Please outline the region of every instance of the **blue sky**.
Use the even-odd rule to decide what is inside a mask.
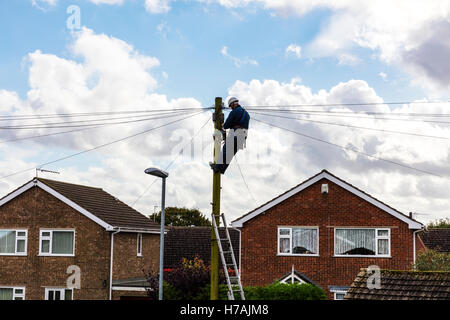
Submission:
[[[418,104],[417,101],[449,101],[450,89],[450,2],[446,0],[427,0],[362,2],[358,0],[335,1],[297,0],[288,1],[250,0],[16,0],[0,2],[0,112],[5,115],[135,110],[210,107],[216,97],[238,96],[243,105],[323,104],[375,102],[417,102],[400,105],[379,105],[370,110],[382,112],[447,113],[448,104]],[[231,220],[267,201],[320,171],[326,169],[403,212],[427,212],[423,220],[447,217],[450,197],[449,147],[446,141],[391,134],[276,118],[270,118],[272,123],[342,146],[356,148],[374,156],[432,172],[443,177],[426,175],[301,137],[253,122],[247,150],[241,153],[243,170],[253,195],[249,195],[236,164],[232,164],[224,180],[223,206]],[[173,160],[177,143],[192,136],[212,114],[203,114],[189,121],[47,166],[62,173],[56,179],[102,187],[130,205],[149,186],[149,180],[141,172],[150,165],[164,167]],[[121,138],[165,122],[164,121],[127,125],[11,143],[0,143],[0,177]],[[200,133],[202,156],[177,162],[171,168],[168,196],[169,205],[195,207],[209,213],[211,133],[211,125]],[[348,125],[450,137],[449,126],[418,122],[381,121],[375,117],[367,119],[309,116],[308,120],[325,121]],[[5,194],[33,177],[33,171],[0,180],[0,193]],[[43,129],[34,131],[18,130],[0,130],[0,141],[50,132]],[[156,184],[137,205],[136,209],[144,211],[160,202]],[[81,29],[69,30],[66,23],[71,16],[66,10],[72,5],[78,6],[81,14]],[[266,163],[256,165],[246,156],[269,145],[273,151]],[[357,113],[362,110],[356,105],[345,111]]]
[[[142,54],[158,57],[161,64],[154,76],[160,80],[158,90],[172,98],[191,96],[207,105],[211,104],[215,96],[226,96],[226,90],[237,80],[248,81],[252,79],[273,79],[283,83],[298,77],[314,91],[330,88],[337,83],[355,79],[365,79],[385,101],[408,101],[426,97],[420,88],[410,86],[408,78],[401,70],[372,57],[374,51],[359,47],[353,50],[361,61],[356,65],[340,65],[335,57],[316,58],[288,56],[284,51],[291,43],[304,47],[316,37],[325,23],[329,20],[331,12],[327,9],[314,10],[299,18],[295,16],[285,17],[273,16],[271,12],[254,8],[227,9],[217,4],[207,4],[192,2],[176,2],[169,13],[153,15],[146,11],[142,1],[131,1],[118,5],[97,5],[87,1],[60,1],[54,6],[41,4],[45,11],[33,6],[30,0],[4,1],[0,4],[0,41],[7,44],[5,50],[0,51],[0,88],[18,91],[23,98],[28,90],[28,73],[23,61],[27,54],[36,50],[76,60],[67,49],[72,41],[71,31],[66,28],[66,21],[69,16],[66,12],[68,5],[77,4],[81,10],[81,24],[89,29],[126,41]],[[225,45],[231,55],[243,60],[247,58],[257,61],[259,65],[245,64],[239,67],[220,53]],[[389,83],[379,76],[380,71],[387,74]],[[167,82],[160,74],[165,71],[171,80]]]

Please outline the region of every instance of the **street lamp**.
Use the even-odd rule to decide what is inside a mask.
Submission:
[[[152,175],[157,177],[162,178],[162,189],[161,212],[161,216],[160,247],[160,264],[159,271],[160,269],[159,276],[159,300],[163,300],[163,273],[164,243],[164,227],[165,217],[164,213],[165,205],[165,192],[166,178],[170,175],[166,172],[156,168],[147,168],[145,171],[146,174]]]

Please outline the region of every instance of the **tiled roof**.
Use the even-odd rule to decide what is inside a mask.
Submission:
[[[420,234],[420,238],[421,238],[425,246],[429,249],[435,250],[439,252],[445,252],[450,253],[450,228],[436,228],[434,229],[430,229]]]
[[[114,227],[120,228],[141,229],[148,231],[159,231],[161,226],[148,218],[100,188],[91,187],[52,180],[40,178],[36,179],[89,212],[101,220]]]
[[[401,271],[381,270],[380,289],[369,289],[367,286],[368,278],[374,273],[368,273],[366,269],[362,269],[345,295],[345,299],[355,300],[450,300],[450,272],[429,272],[407,271]],[[373,283],[371,280],[369,283]]]
[[[164,239],[164,268],[172,268],[180,264],[183,258],[192,259],[197,255],[201,259],[208,265],[210,264],[211,250],[211,227],[168,227],[168,231]],[[232,229],[228,229],[231,237],[234,254],[239,268],[239,231]],[[222,227],[219,232],[221,238],[225,238],[225,229]]]

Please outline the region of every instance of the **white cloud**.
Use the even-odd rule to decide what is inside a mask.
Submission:
[[[353,129],[342,127],[252,114],[247,149],[237,155],[242,171],[258,203],[263,203],[325,168],[403,212],[413,211],[431,213],[427,220],[447,215],[450,185],[447,180],[425,175],[390,164],[371,159],[259,123],[255,119],[267,120],[271,124],[287,128],[345,146],[353,146],[368,153],[394,161],[405,162],[413,166],[448,176],[449,145],[436,140]],[[200,102],[190,97],[171,100],[157,92],[158,84],[152,74],[159,65],[159,59],[139,52],[129,44],[119,39],[85,29],[75,35],[68,52],[72,59],[38,51],[29,54],[29,79],[30,89],[23,101],[16,92],[0,90],[0,104],[5,107],[1,111],[12,115],[183,108],[201,107]],[[67,162],[59,162],[46,168],[61,171],[61,175],[41,174],[49,178],[101,187],[131,205],[153,180],[142,172],[148,166],[164,167],[174,159],[172,151],[194,133],[212,114],[207,113],[188,121],[100,149]],[[270,80],[235,81],[227,93],[239,98],[243,106],[317,104],[367,102],[383,102],[382,98],[363,80],[352,80],[315,92],[297,78],[286,83]],[[18,144],[0,144],[0,176],[115,140],[164,123],[169,120],[158,120],[146,123],[111,127],[31,140]],[[210,211],[211,171],[207,164],[212,154],[211,125],[206,127],[191,150],[200,150],[200,157],[193,160],[181,159],[169,170],[167,205],[198,207],[206,214]],[[237,165],[233,162],[223,179],[223,210],[230,221],[255,207],[240,175]],[[395,130],[450,137],[450,130],[447,126],[422,122],[395,122]],[[386,104],[371,110],[386,112],[419,112],[444,113],[446,105],[424,104],[401,105],[392,111]],[[153,205],[160,205],[160,183],[155,183],[145,196],[136,204],[136,208],[145,213],[153,210]],[[0,193],[5,194],[18,187],[33,176],[34,172],[0,180]],[[369,115],[369,119],[359,119],[357,125],[383,129],[393,129],[392,124]],[[288,116],[299,117],[309,120],[354,124],[354,118],[335,118],[284,113]],[[38,129],[32,132],[16,131],[7,134],[1,139],[16,138],[46,132]],[[323,107],[316,110],[346,111],[355,116],[360,110],[357,106],[349,107]],[[262,147],[268,151],[261,158],[255,157]],[[225,46],[221,53],[229,53]],[[401,185],[409,186],[406,191]]]
[[[221,50],[221,54],[227,58],[228,58],[233,61],[236,67],[240,67],[247,64],[258,66],[258,62],[255,60],[246,57],[243,59],[235,57],[229,54],[227,45],[226,47],[225,45]]]
[[[387,79],[387,74],[383,72],[378,73],[378,74],[385,82]]]
[[[362,60],[351,54],[346,53],[342,53],[338,55],[338,64],[341,65],[354,66],[360,63],[361,61]]]
[[[123,4],[125,0],[89,0],[93,3],[98,5],[99,4],[117,5],[119,5]]]
[[[350,60],[342,60],[343,55],[352,55],[353,47],[361,47],[370,49],[376,52],[378,58],[385,63],[395,65],[410,74],[413,84],[426,88],[433,94],[446,95],[450,88],[450,64],[446,63],[450,54],[450,2],[446,0],[420,0],[398,1],[384,0],[364,2],[359,0],[342,0],[338,1],[318,0],[291,0],[287,1],[271,0],[220,0],[219,3],[225,7],[232,8],[256,5],[284,16],[293,15],[302,16],[316,9],[328,9],[331,13],[329,20],[323,26],[316,38],[304,48],[303,57],[337,57],[341,62]]]
[[[165,13],[169,12],[171,8],[169,4],[170,4],[171,0],[145,0],[145,4],[146,10],[150,13],[156,14]]]
[[[40,3],[49,4],[47,5],[55,6],[57,4],[58,0],[32,0],[32,4],[34,5],[38,5]]]
[[[346,124],[378,129],[391,130],[439,136],[450,136],[450,131],[447,126],[417,121],[383,121],[366,114],[361,115],[361,106],[325,106],[313,108],[316,110],[343,111],[348,113],[346,118],[314,115],[305,115],[285,112],[280,115],[296,118],[301,118],[305,121],[265,116],[252,113],[250,134],[264,133],[267,140],[278,153],[280,171],[267,177],[262,177],[260,167],[244,164],[246,179],[261,204],[321,170],[325,168],[374,196],[405,213],[410,211],[430,213],[430,216],[419,216],[418,220],[425,221],[448,216],[448,210],[443,203],[450,195],[450,181],[445,178],[449,173],[447,162],[450,157],[450,149],[446,141],[442,140],[344,127]],[[243,106],[255,106],[354,103],[382,103],[383,101],[365,81],[353,80],[338,84],[328,90],[321,90],[314,92],[308,87],[293,81],[284,84],[273,80],[254,80],[247,82],[237,81],[229,90],[229,95],[238,97]],[[439,178],[368,157],[349,151],[259,123],[257,119],[307,135],[346,147],[352,146],[365,153],[420,169],[431,171],[444,177]],[[432,105],[426,104],[407,104],[391,110],[387,105],[381,104],[369,110],[388,113],[413,112],[445,113],[445,105]],[[250,210],[254,207],[251,200],[242,197],[229,212],[234,212],[245,206]],[[421,185],[431,185],[442,192],[431,192]],[[235,179],[239,179],[239,172],[231,165],[230,176],[234,173]],[[245,186],[240,185],[240,192],[246,195]],[[341,124],[344,126],[328,125],[322,122]],[[268,141],[273,135],[279,137],[275,141]],[[367,119],[355,119],[350,116],[366,117]],[[233,185],[236,189],[237,183],[233,179]],[[254,147],[249,142],[248,149]],[[293,106],[290,110],[299,110]],[[410,186],[407,190],[401,186]]]
[[[55,7],[58,1],[59,0],[32,0],[31,2],[34,7],[40,10],[45,12],[50,8]]]
[[[183,98],[168,100],[166,96],[155,93],[157,83],[151,72],[160,65],[158,59],[141,53],[122,40],[102,34],[97,34],[84,27],[79,33],[74,33],[73,42],[68,51],[77,61],[38,51],[32,52],[28,56],[30,90],[23,101],[16,92],[0,90],[0,103],[3,107],[2,112],[12,115],[120,111],[185,108],[198,108],[202,105],[194,98]],[[58,162],[44,168],[61,171],[59,176],[43,173],[39,175],[54,179],[101,187],[130,204],[149,186],[151,179],[142,172],[148,166],[166,167],[173,159],[171,152],[180,142],[180,136],[173,136],[178,129],[183,131],[182,138],[191,136],[211,117],[209,112],[179,123],[76,157],[71,160]],[[132,124],[111,126],[93,130],[88,130],[13,143],[0,143],[0,177],[22,170],[150,129],[181,118],[175,118],[154,120]],[[194,161],[180,159],[171,169],[171,180],[180,184],[168,183],[168,205],[185,205],[201,207],[205,213],[210,201],[200,191],[209,186],[189,187],[192,180],[180,178],[194,172],[206,179],[210,170],[205,159]],[[0,181],[0,193],[4,194],[18,187],[34,175],[32,170]],[[136,205],[138,210],[146,212],[160,201],[158,183]],[[11,130],[2,135],[1,141],[48,133],[45,129],[32,130]],[[196,148],[212,151],[210,131],[204,131],[205,135]],[[56,118],[50,122],[68,121],[63,118]],[[19,124],[14,120],[10,125]]]
[[[301,46],[294,44],[290,44],[285,50],[286,55],[292,55],[296,57],[297,58],[301,58]]]

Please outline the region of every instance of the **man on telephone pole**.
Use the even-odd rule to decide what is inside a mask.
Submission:
[[[211,168],[213,169],[215,173],[219,172],[224,174],[234,156],[238,150],[245,148],[245,144],[247,137],[250,117],[247,111],[239,104],[239,100],[232,96],[228,101],[228,105],[232,110],[223,125],[223,129],[230,129],[226,138],[225,143],[222,149],[222,156],[216,164],[210,163]]]

